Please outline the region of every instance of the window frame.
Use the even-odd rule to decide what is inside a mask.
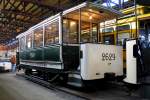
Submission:
[[[63,33],[62,38],[63,44],[79,44],[79,24],[78,20],[68,19],[63,16],[62,19],[62,35]],[[75,35],[77,35],[77,39],[76,43],[66,42],[64,42],[64,27],[63,29],[64,26],[63,21],[65,20],[69,21],[70,24],[70,21],[75,21],[76,23],[77,32],[76,30],[77,34]],[[67,34],[68,34],[68,33],[67,32]],[[69,36],[69,38],[70,38],[70,37]]]
[[[33,47],[34,38],[34,34],[33,31],[30,31],[30,33],[29,31],[27,35],[26,33],[26,49],[32,49]],[[28,35],[31,35],[31,46],[32,47],[28,48],[27,44],[28,46],[27,41],[27,39]]]
[[[19,38],[19,51],[23,51],[26,50],[26,36],[23,36]],[[22,40],[21,39],[23,39],[24,42],[23,43],[24,43],[24,45],[22,44]],[[23,38],[24,38],[24,39]],[[23,47],[23,48],[22,48]]]
[[[44,38],[43,40],[44,34],[44,25],[43,24],[38,26],[32,30],[33,38],[33,48],[40,48],[44,46]],[[35,30],[39,29],[37,28],[42,28],[42,45],[40,46],[35,46]]]
[[[61,42],[60,37],[60,19],[58,18],[56,18],[52,20],[51,21],[46,23],[43,25],[44,29],[44,38],[43,36],[44,40],[44,46],[47,46],[55,44],[60,44],[60,40]],[[58,43],[54,43],[46,44],[45,40],[46,30],[46,26],[47,26],[51,24],[56,22],[58,22]]]

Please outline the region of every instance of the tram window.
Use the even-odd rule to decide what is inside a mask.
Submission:
[[[82,22],[81,29],[81,42],[91,42],[91,39],[90,36],[91,38],[90,34],[91,36],[90,31],[90,23],[88,22]]]
[[[63,42],[66,43],[74,43],[72,44],[77,43],[78,43],[78,21],[77,20],[65,19],[63,21]]]
[[[110,35],[106,36],[103,36],[103,43],[105,44],[114,45],[114,35]]]
[[[39,47],[43,45],[43,27],[40,27],[34,30],[34,47]]]
[[[98,35],[97,37],[98,33],[97,35],[98,31],[98,25],[96,24],[92,24],[92,42],[97,42],[98,40],[97,41],[98,37],[97,39]]]
[[[85,43],[84,42],[86,43],[87,42],[97,42],[97,27],[98,29],[97,24],[95,24],[88,22],[82,22],[81,25],[81,42]]]
[[[119,31],[130,30],[130,26],[128,25],[122,25],[124,26],[120,26],[116,27],[116,30]]]
[[[98,25],[100,21],[100,12],[98,12],[94,10],[85,8],[86,9],[82,9],[81,14],[81,42],[84,43],[88,42],[92,42],[94,43],[98,41]]]
[[[25,50],[26,47],[25,42],[25,37],[21,37],[20,39],[19,48],[20,46],[20,51],[21,51]]]
[[[130,34],[128,33],[119,33],[118,36],[118,45],[124,45],[125,40],[130,38]]]
[[[102,33],[110,33],[114,31],[114,28],[105,28],[107,29],[102,29]]]
[[[32,48],[32,34],[28,34],[26,37],[26,45],[27,49],[30,48]]]
[[[54,22],[49,24],[45,26],[45,45],[54,44],[55,43],[59,43],[59,22],[57,21]]]

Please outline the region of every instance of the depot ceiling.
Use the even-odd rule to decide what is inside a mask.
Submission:
[[[87,0],[0,0],[0,43],[5,43],[9,41],[10,39],[14,38],[20,33],[26,30],[30,27],[38,23],[44,19],[63,10],[68,8],[72,6],[80,3],[85,1]]]

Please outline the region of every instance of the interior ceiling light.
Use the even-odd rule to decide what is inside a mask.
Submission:
[[[53,28],[50,26],[49,29],[50,30]]]
[[[74,26],[76,23],[73,21],[71,21],[70,24],[70,26]]]
[[[90,21],[92,19],[94,18],[91,16],[89,16]]]
[[[94,10],[90,9],[88,10],[91,12]]]
[[[67,20],[63,20],[63,23],[66,24],[67,22]]]

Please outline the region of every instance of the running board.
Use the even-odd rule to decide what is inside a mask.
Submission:
[[[67,84],[73,86],[78,87],[82,87],[83,86],[82,79],[80,73],[75,73],[77,72],[73,73],[69,73],[68,76],[68,80]]]
[[[66,84],[77,87],[82,87],[82,84],[81,83],[73,82],[69,82]]]

